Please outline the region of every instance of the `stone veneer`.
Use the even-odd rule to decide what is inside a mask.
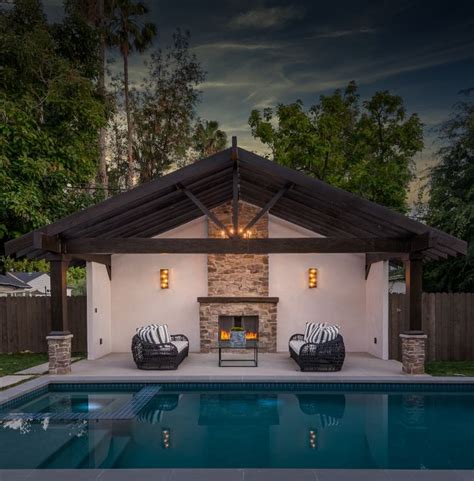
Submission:
[[[49,371],[49,374],[67,374],[71,372],[71,343],[73,335],[71,334],[52,334],[46,337],[48,345]]]
[[[408,332],[400,334],[401,341],[402,361],[402,371],[408,374],[425,374],[426,343],[427,335],[420,331],[408,331]]]
[[[267,301],[269,302],[249,303],[226,303],[204,302],[200,303],[200,341],[201,352],[209,352],[211,348],[216,346],[218,338],[218,319],[219,315],[258,315],[259,319],[259,342],[260,350],[264,352],[276,352],[277,318],[277,305],[275,301]]]
[[[213,254],[208,256],[208,297],[269,297],[269,268],[268,255],[246,254],[233,255],[229,254]],[[200,346],[202,352],[208,352],[212,346],[216,345],[218,338],[218,315],[259,315],[259,339],[262,351],[276,352],[277,314],[277,301],[270,298],[264,302],[218,302],[218,300],[200,302]],[[239,227],[243,229],[261,209],[244,202],[239,202]],[[213,209],[213,212],[226,227],[232,228],[232,203],[230,202]],[[268,215],[264,215],[251,229],[251,237],[256,238],[268,238]],[[222,231],[209,219],[208,224],[208,238],[222,238]]]
[[[208,296],[269,296],[269,288],[268,255],[250,254],[213,254],[208,256]],[[239,202],[239,224],[242,228],[251,221],[260,209],[244,202]],[[223,224],[230,228],[232,224],[232,204],[228,203],[214,209],[213,212]],[[268,238],[268,216],[264,215],[252,228],[252,237],[263,238]],[[212,221],[208,221],[208,238],[222,237],[221,231]]]

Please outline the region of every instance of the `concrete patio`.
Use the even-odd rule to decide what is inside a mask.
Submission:
[[[393,360],[385,361],[365,353],[348,353],[342,371],[325,373],[317,372],[301,372],[296,364],[287,353],[265,353],[259,354],[259,367],[217,367],[217,352],[203,354],[199,353],[191,353],[187,359],[181,364],[177,370],[165,371],[146,371],[137,369],[130,354],[124,353],[113,353],[96,360],[85,360],[77,362],[72,365],[72,374],[65,376],[54,376],[55,379],[67,380],[79,378],[85,380],[100,379],[128,381],[148,380],[210,381],[229,380],[242,381],[257,380],[280,381],[310,381],[327,380],[348,381],[384,381],[389,380],[406,381],[414,378],[402,373],[401,363]],[[235,354],[234,357],[248,357],[248,354]],[[429,376],[414,376],[418,380],[422,378],[432,378]]]

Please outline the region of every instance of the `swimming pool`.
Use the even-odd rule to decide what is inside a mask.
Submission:
[[[420,469],[474,469],[474,385],[406,384],[214,383],[115,384],[52,384],[0,406],[0,469],[47,468],[258,468]]]

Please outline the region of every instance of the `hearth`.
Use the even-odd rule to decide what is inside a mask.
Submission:
[[[258,340],[258,331],[259,317],[256,315],[218,315],[218,332],[219,340],[224,341],[230,339],[230,332],[232,327],[242,327],[246,332],[246,340]]]

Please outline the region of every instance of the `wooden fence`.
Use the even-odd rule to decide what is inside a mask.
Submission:
[[[0,353],[25,351],[40,352],[47,352],[46,336],[51,331],[50,308],[50,297],[0,297]],[[68,297],[69,328],[74,335],[72,342],[72,352],[85,352],[87,348],[87,329],[86,296]]]
[[[422,300],[422,329],[428,335],[427,360],[449,361],[466,360],[474,360],[474,293],[423,293]],[[409,329],[407,310],[406,294],[390,294],[389,301],[389,358],[401,360],[399,333]]]

